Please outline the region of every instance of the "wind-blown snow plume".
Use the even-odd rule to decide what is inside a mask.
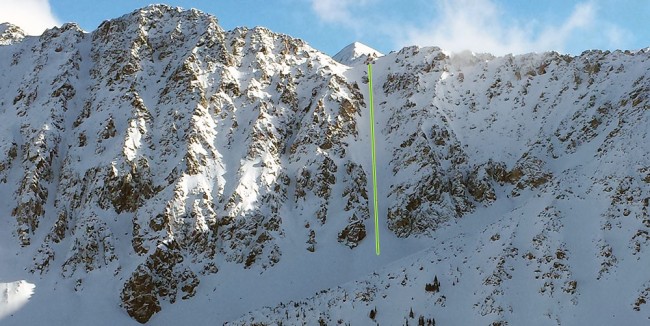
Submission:
[[[61,25],[52,12],[48,0],[3,0],[0,4],[0,23],[8,22],[18,26],[31,35],[40,35],[45,29]]]
[[[571,42],[586,35],[595,37],[605,32],[607,39],[603,46],[614,47],[618,46],[628,37],[626,31],[612,23],[608,23],[601,15],[596,4],[592,2],[581,2],[576,5],[570,15],[557,23],[550,22],[543,25],[540,21],[523,21],[505,14],[503,9],[493,0],[463,0],[459,1],[437,0],[434,7],[436,11],[428,24],[417,26],[407,24],[391,34],[400,46],[415,45],[437,45],[449,51],[459,52],[465,50],[501,55],[511,53],[519,54],[528,52],[553,50],[565,52]]]

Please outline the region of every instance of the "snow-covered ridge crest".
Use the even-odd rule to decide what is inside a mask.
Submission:
[[[0,45],[10,45],[14,43],[19,42],[26,36],[25,32],[19,27],[15,25],[8,23],[0,23]]]
[[[0,102],[0,116],[8,127],[0,129],[0,198],[9,198],[0,210],[0,279],[32,279],[38,290],[24,306],[0,322],[17,325],[36,317],[42,323],[162,324],[195,322],[253,324],[369,323],[373,318],[382,324],[416,323],[418,319],[467,324],[523,324],[522,315],[562,324],[594,318],[593,311],[606,311],[597,321],[621,319],[637,325],[647,319],[650,279],[638,271],[648,264],[650,221],[648,214],[649,154],[645,149],[650,111],[649,53],[590,51],[576,57],[551,53],[497,57],[469,54],[459,58],[434,47],[409,47],[374,59],[382,255],[375,257],[369,206],[369,135],[365,67],[343,65],[297,39],[262,28],[223,30],[214,16],[157,4],[105,22],[88,34],[69,24],[0,48]],[[45,305],[53,301],[75,300],[79,305]],[[75,308],[83,313],[65,314]]]

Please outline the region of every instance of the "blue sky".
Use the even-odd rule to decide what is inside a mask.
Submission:
[[[166,4],[188,8],[196,8],[216,16],[225,30],[239,26],[265,26],[274,31],[304,39],[315,48],[332,55],[351,42],[359,41],[385,53],[410,45],[436,45],[450,51],[468,50],[498,54],[534,52],[553,50],[565,53],[578,54],[587,49],[638,49],[650,46],[650,0],[586,0],[582,1],[560,0],[535,1],[531,0],[291,0],[254,1],[250,0],[208,0],[204,1],[168,0]],[[92,31],[104,20],[117,17],[154,2],[143,0],[84,1],[76,0],[0,0],[0,21],[10,21],[37,35],[45,28],[73,20],[86,30]]]

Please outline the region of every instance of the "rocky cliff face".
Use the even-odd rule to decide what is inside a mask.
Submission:
[[[261,28],[224,31],[213,16],[164,6],[151,6],[103,23],[90,34],[71,23],[28,38],[16,26],[2,25],[0,34],[0,113],[7,127],[0,130],[0,192],[5,195],[2,225],[12,232],[7,246],[20,253],[26,271],[44,280],[59,280],[83,296],[90,281],[103,277],[115,288],[111,296],[129,316],[143,324],[178,301],[199,302],[211,291],[226,291],[222,268],[253,272],[231,282],[240,282],[290,266],[311,255],[325,262],[339,256],[350,260],[370,238],[368,133],[365,66],[350,68],[309,47],[305,42]],[[388,245],[423,243],[434,247],[407,262],[412,267],[389,267],[369,278],[285,310],[286,304],[245,317],[240,323],[336,322],[339,315],[366,321],[367,310],[358,313],[353,304],[381,305],[402,292],[389,286],[395,281],[419,297],[432,273],[442,279],[443,290],[420,301],[431,306],[427,318],[466,313],[478,322],[515,323],[523,308],[511,299],[522,280],[531,280],[527,302],[543,302],[549,322],[571,323],[561,305],[571,303],[565,311],[583,313],[595,288],[610,286],[625,273],[648,266],[650,156],[646,142],[650,117],[650,53],[587,51],[577,58],[553,53],[499,57],[446,53],[436,48],[410,47],[375,60],[375,75],[382,225]],[[612,310],[634,321],[648,317],[649,278],[634,273],[615,299],[623,303]],[[381,307],[377,319],[390,324],[403,322],[403,315],[382,316]],[[472,304],[453,300],[472,293]],[[347,301],[349,291],[356,291],[355,300]],[[322,298],[330,300],[327,308],[319,306]],[[464,284],[452,293],[449,284]],[[407,250],[392,257],[414,253]]]

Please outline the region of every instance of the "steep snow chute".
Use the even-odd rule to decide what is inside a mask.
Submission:
[[[376,165],[375,137],[374,130],[374,111],[373,98],[372,75],[372,64],[368,63],[368,68],[369,93],[370,113],[370,126],[371,144],[372,166],[373,195],[374,220],[375,230],[376,255],[380,255],[380,247],[378,219],[378,211],[377,188]]]

